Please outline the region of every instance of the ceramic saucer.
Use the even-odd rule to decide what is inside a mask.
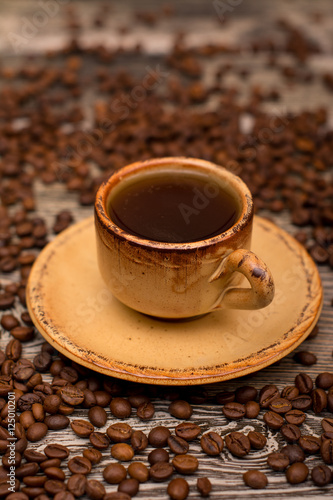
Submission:
[[[272,303],[265,309],[254,311],[227,310],[215,312],[193,320],[185,321],[163,321],[140,314],[121,304],[106,288],[97,267],[93,218],[83,220],[63,232],[43,250],[33,266],[27,289],[27,300],[29,311],[37,328],[49,343],[59,351],[78,363],[103,374],[145,383],[171,385],[186,385],[207,383],[225,380],[245,375],[269,365],[286,355],[300,344],[312,330],[319,316],[322,305],[322,287],[318,271],[313,261],[301,245],[285,232],[266,219],[255,216],[252,249],[269,267],[275,280],[276,294]]]

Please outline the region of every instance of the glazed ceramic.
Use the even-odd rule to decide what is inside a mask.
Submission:
[[[253,204],[250,191],[241,179],[225,169],[207,161],[180,157],[174,157],[149,160],[132,164],[116,172],[97,192],[95,207],[95,218],[98,262],[101,275],[105,283],[114,296],[126,305],[137,311],[157,317],[177,319],[197,316],[219,309],[260,309],[270,304],[274,296],[274,283],[271,273],[265,263],[250,250],[253,218]],[[106,209],[109,197],[120,188],[124,182],[134,182],[153,172],[171,176],[175,172],[196,172],[206,176],[208,184],[212,179],[232,195],[237,202],[239,209],[238,217],[234,225],[226,231],[210,239],[188,243],[166,243],[144,239],[128,233],[116,225],[109,217]],[[239,288],[242,276],[247,278],[251,288]]]
[[[299,345],[311,331],[319,316],[322,304],[322,289],[319,274],[315,264],[304,248],[284,231],[265,219],[254,217],[252,248],[269,266],[274,276],[276,289],[274,300],[264,309],[251,311],[231,309],[218,310],[197,319],[182,321],[158,320],[130,309],[117,300],[106,287],[98,270],[93,218],[86,219],[65,230],[43,249],[32,268],[27,287],[27,303],[30,314],[36,326],[46,340],[60,352],[78,363],[103,374],[150,384],[187,385],[207,383],[230,379],[251,373],[277,361]]]

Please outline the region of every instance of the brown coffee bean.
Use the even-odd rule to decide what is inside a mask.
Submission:
[[[111,456],[116,459],[122,461],[129,461],[133,458],[134,454],[134,450],[133,449],[129,444],[123,443],[115,443],[111,448]]]
[[[33,375],[35,371],[33,366],[31,362],[27,360],[21,359],[19,359],[14,367],[12,371],[12,375],[15,380],[19,382],[24,382],[31,378]]]
[[[267,463],[270,468],[275,471],[280,472],[284,471],[289,465],[290,464],[289,457],[286,455],[282,453],[274,452],[275,453],[270,453],[267,458]]]
[[[22,351],[22,346],[20,341],[16,339],[12,339],[7,345],[5,351],[6,357],[10,360],[14,361],[18,361],[21,355]]]
[[[191,441],[197,438],[201,432],[201,431],[200,427],[196,424],[189,422],[184,422],[176,426],[175,431],[176,435],[187,441]]]
[[[193,413],[193,409],[191,405],[186,401],[182,400],[177,400],[172,402],[169,406],[168,410],[170,414],[176,418],[187,420],[190,418]]]
[[[65,474],[63,470],[62,470],[58,467],[49,467],[44,469],[44,473],[48,478],[52,479],[56,479],[62,481],[66,480],[65,479]]]
[[[91,423],[97,427],[103,427],[106,423],[107,419],[107,415],[105,411],[102,407],[98,406],[93,406],[95,407],[90,408],[88,413],[88,417]]]
[[[272,429],[277,430],[281,428],[284,423],[284,420],[282,416],[277,413],[273,411],[268,411],[263,415],[263,419],[267,426]]]
[[[301,448],[307,453],[310,454],[314,454],[319,453],[321,445],[321,439],[314,436],[308,435],[304,435],[299,438],[298,443]]]
[[[185,454],[189,451],[189,446],[187,442],[183,439],[177,436],[175,436],[171,435],[168,439],[168,444],[171,451],[176,454]]]
[[[68,465],[69,470],[74,474],[81,474],[86,475],[90,473],[92,468],[92,464],[91,463],[87,458],[79,456],[76,456],[69,460]]]
[[[19,326],[19,321],[11,314],[4,314],[1,319],[0,323],[3,328],[8,331],[9,331],[18,326]]]
[[[223,449],[224,445],[224,442],[221,436],[215,432],[209,432],[204,434],[201,438],[200,443],[202,450],[208,455],[212,456],[216,456],[220,454]]]
[[[321,456],[323,460],[326,464],[331,465],[333,464],[333,439],[325,439],[322,443],[320,448]]]
[[[113,464],[109,464],[104,470],[103,473],[103,477],[106,482],[110,484],[118,484],[127,477],[127,472],[124,466],[118,463],[111,463]]]
[[[169,455],[168,451],[162,448],[158,448],[151,451],[148,456],[148,462],[152,465],[159,462],[169,462]]]
[[[231,402],[235,401],[235,392],[227,391],[222,391],[216,395],[216,400],[217,404],[223,405],[229,402]]]
[[[15,301],[15,296],[9,293],[1,293],[0,296],[0,310],[5,310],[10,309],[13,305]]]
[[[286,424],[281,427],[280,431],[285,440],[290,443],[297,442],[301,435],[300,428],[293,424]]]
[[[322,429],[323,427],[324,432],[333,432],[333,418],[325,418],[323,419],[322,419],[321,423]]]
[[[13,337],[17,340],[21,342],[27,342],[33,339],[34,335],[34,331],[35,332],[33,327],[23,326],[18,326],[13,328],[12,328],[10,332]]]
[[[172,463],[172,464],[178,473],[185,474],[191,474],[195,472],[198,468],[199,464],[197,458],[194,456],[189,454],[186,454],[182,455],[178,455],[173,458]]]
[[[128,400],[125,399],[120,397],[116,397],[114,398],[113,398],[110,404],[110,408],[112,415],[116,417],[117,418],[121,418],[121,419],[130,417],[131,413],[131,406]]]
[[[312,406],[314,413],[318,414],[322,412],[327,406],[327,397],[326,393],[323,389],[317,388],[316,389],[312,391],[311,395],[312,399]]]
[[[245,417],[251,419],[255,418],[259,415],[260,411],[260,406],[257,402],[253,401],[248,401],[245,405]]]
[[[293,386],[287,386],[282,390],[281,395],[281,397],[288,400],[288,401],[292,401],[293,399],[299,395],[299,390],[297,387]]]
[[[240,432],[232,432],[225,437],[225,442],[228,449],[233,455],[238,457],[242,457],[246,455],[250,452],[251,447],[249,438]]]
[[[250,431],[247,436],[250,442],[251,448],[254,449],[259,450],[264,448],[266,444],[267,440],[265,436],[261,433],[256,431]]]
[[[94,426],[89,422],[85,420],[81,419],[78,419],[71,421],[70,425],[75,434],[79,437],[83,437],[84,438],[89,437],[92,432],[94,432]]]
[[[73,496],[69,491],[60,491],[54,496],[54,500],[75,500],[74,494]],[[37,500],[41,500],[39,497]],[[46,500],[45,498],[44,500]]]
[[[235,393],[235,398],[238,403],[245,404],[250,401],[255,401],[257,397],[258,393],[257,389],[251,386],[242,386],[237,389]]]
[[[262,408],[268,408],[271,402],[280,397],[280,394],[278,388],[274,385],[266,385],[260,390],[259,397],[259,403]]]
[[[150,445],[157,448],[166,446],[167,445],[167,441],[171,434],[169,430],[166,427],[162,426],[158,426],[150,430],[148,437],[148,440]]]
[[[173,473],[173,466],[168,462],[157,462],[151,466],[149,473],[150,473],[150,478],[156,482],[163,482],[169,479]]]
[[[152,419],[155,413],[155,409],[153,404],[149,402],[147,403],[145,402],[140,405],[137,409],[137,415],[142,421],[146,421]]]
[[[281,449],[280,452],[288,457],[290,464],[297,462],[303,462],[305,459],[305,455],[303,450],[297,445],[296,444],[292,445],[288,444]]]
[[[313,384],[312,380],[308,374],[304,373],[299,373],[295,378],[295,385],[299,390],[300,394],[310,394],[313,388]]]
[[[267,476],[262,472],[258,470],[253,469],[248,471],[243,474],[243,479],[245,484],[250,487],[254,489],[261,489],[266,488],[266,487],[268,483]]]
[[[48,468],[53,467],[59,468],[61,464],[61,460],[59,459],[48,459],[46,460],[40,464],[40,469],[44,471],[44,470]]]
[[[202,477],[197,479],[197,489],[202,497],[208,497],[212,489],[212,486],[210,480],[206,477]]]
[[[42,422],[44,419],[45,418],[45,414],[43,406],[41,403],[34,403],[32,406],[31,410],[34,418],[37,422],[38,421]]]
[[[77,381],[79,377],[77,370],[76,370],[72,367],[65,366],[60,372],[60,377],[65,380],[66,380],[72,384],[75,384]]]
[[[96,480],[88,480],[86,484],[86,491],[85,491],[88,497],[92,500],[102,500],[106,492],[105,488],[101,482]]]
[[[328,485],[331,482],[332,478],[332,472],[330,468],[328,466],[324,465],[317,465],[312,469],[311,474],[311,478],[315,485],[320,487]]]
[[[69,456],[69,452],[68,448],[62,445],[56,443],[48,444],[44,449],[44,451],[45,455],[49,458],[59,458],[61,461]]]
[[[71,493],[76,497],[80,497],[84,495],[87,481],[85,475],[81,474],[72,474],[74,475],[70,476],[67,483],[67,487],[70,493]]]
[[[269,404],[269,409],[272,411],[279,414],[284,414],[291,410],[292,409],[292,405],[289,400],[282,398],[277,398]]]
[[[50,430],[60,430],[64,429],[68,427],[70,423],[70,420],[65,415],[55,414],[53,415],[49,415],[44,419],[44,423],[47,425]]]
[[[97,464],[101,461],[102,457],[102,455],[100,451],[94,448],[88,448],[84,450],[83,451],[83,456],[89,460],[93,465]]]
[[[32,449],[26,449],[23,455],[25,459],[29,462],[34,462],[39,464],[45,461],[47,458],[45,454]]]
[[[52,496],[54,496],[58,493],[66,490],[66,486],[64,482],[59,480],[49,479],[44,484],[44,488],[46,492],[47,493]]]
[[[129,465],[128,470],[128,474],[133,478],[137,480],[141,483],[148,481],[149,477],[149,471],[145,464],[141,462],[134,462]]]
[[[84,395],[82,391],[73,386],[68,385],[63,388],[60,392],[61,398],[65,404],[67,404],[71,406],[75,406],[80,405],[83,401],[84,399]]]
[[[106,432],[111,441],[116,443],[120,442],[124,442],[128,441],[131,437],[132,433],[132,429],[128,424],[120,422],[121,423],[116,423],[109,426]]]
[[[99,432],[92,432],[89,436],[90,444],[91,442],[92,446],[98,450],[104,450],[108,448],[110,444],[110,441],[107,435],[103,433]]]
[[[148,445],[148,439],[146,435],[141,431],[134,431],[131,436],[131,445],[135,453],[139,453],[141,451],[145,450]]]
[[[167,492],[169,496],[172,500],[184,500],[188,497],[189,491],[189,486],[186,480],[182,478],[176,478],[171,480],[167,488]]]
[[[147,395],[141,394],[134,394],[129,396],[128,395],[128,400],[130,403],[132,407],[137,409],[140,405],[145,403],[149,403],[151,402],[149,397]]]
[[[3,456],[2,459],[2,464],[4,468],[9,469],[11,465],[17,468],[19,467],[21,463],[22,457],[20,453],[15,451],[14,455],[13,453],[9,454],[8,450]]]
[[[226,403],[222,409],[224,415],[230,420],[237,420],[242,419],[245,415],[245,406],[242,404],[235,402],[231,402],[233,403]]]
[[[131,496],[123,492],[118,492],[118,491],[116,492],[108,493],[105,495],[103,500],[131,500]]]
[[[297,463],[294,463],[287,469],[286,474],[287,481],[291,484],[298,484],[303,482],[307,479],[309,472],[308,468],[304,463],[300,462],[295,462]]]
[[[312,404],[312,400],[310,396],[306,394],[301,394],[292,400],[292,405],[294,409],[297,409],[302,411],[306,411],[311,408]]]
[[[44,438],[47,433],[48,429],[47,425],[45,423],[41,422],[35,422],[27,429],[26,436],[29,442],[35,442],[39,441]]]
[[[311,352],[307,351],[298,351],[293,357],[293,358],[296,362],[301,364],[305,366],[311,366],[317,362],[317,359],[316,355]]]
[[[48,352],[42,351],[42,352],[35,356],[33,362],[35,368],[38,372],[42,373],[46,373],[49,369],[52,363],[52,358],[50,354]]]
[[[6,496],[6,500],[29,500],[29,497],[25,493],[17,491],[13,492]]]
[[[288,423],[296,425],[300,425],[304,422],[306,417],[305,413],[300,410],[296,410],[295,409],[288,411],[285,415],[285,419],[287,422]]]
[[[139,487],[139,481],[133,478],[128,478],[130,479],[125,479],[120,483],[118,487],[118,491],[121,492],[128,494],[130,497],[134,496],[138,493]]]
[[[45,494],[45,490],[44,488],[36,487],[24,487],[20,490],[30,498],[36,498],[40,496],[41,495]]]
[[[320,373],[316,378],[315,383],[317,387],[325,390],[330,389],[333,385],[333,373],[327,372],[322,372],[324,373]]]
[[[31,476],[36,475],[39,469],[39,465],[35,462],[30,462],[32,463],[26,463],[17,468],[15,472],[15,475],[17,479],[21,479],[26,476]]]

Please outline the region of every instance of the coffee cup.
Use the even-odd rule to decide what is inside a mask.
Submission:
[[[274,284],[272,276],[265,263],[250,250],[253,221],[253,203],[250,191],[242,180],[224,168],[204,160],[184,157],[169,157],[136,162],[117,171],[97,191],[95,206],[95,224],[99,270],[108,288],[117,299],[132,309],[154,317],[174,319],[191,318],[221,309],[259,309],[268,306],[274,298]],[[171,189],[167,202],[173,202],[173,186],[178,186],[177,196],[182,196],[182,192],[186,193],[187,203],[179,202],[172,209],[177,216],[157,220],[158,231],[156,240],[146,234],[145,220],[157,218],[163,197],[167,191]],[[170,223],[179,216],[179,224],[184,220],[184,241],[179,237],[174,241],[168,241],[168,228],[163,232],[163,219]],[[132,226],[124,224],[113,210],[113,206],[132,203],[136,210],[126,213]],[[215,204],[227,201],[225,213],[232,213],[224,229],[218,226],[224,217],[224,210],[214,211]],[[147,194],[140,214],[140,189],[146,185]],[[154,185],[159,186],[160,191],[154,194]],[[193,194],[190,204],[188,200],[192,189]],[[218,228],[209,227],[214,223]]]

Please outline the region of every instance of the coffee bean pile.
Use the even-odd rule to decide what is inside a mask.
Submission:
[[[25,289],[30,270],[39,252],[47,243],[51,232],[57,235],[75,220],[69,210],[58,211],[51,227],[38,210],[35,193],[38,186],[63,186],[71,197],[76,194],[80,206],[92,206],[98,186],[117,169],[131,162],[161,156],[187,155],[216,162],[242,177],[252,191],[257,211],[289,214],[290,221],[300,229],[294,235],[309,251],[318,264],[329,264],[333,269],[333,184],[331,175],[333,144],[326,108],[275,115],[266,111],[264,105],[281,99],[281,90],[250,87],[246,101],[239,100],[239,87],[225,83],[232,73],[243,81],[251,71],[224,60],[229,56],[236,59],[243,47],[213,44],[189,48],[183,35],[178,35],[169,54],[147,68],[147,56],[139,45],[131,49],[110,49],[103,46],[83,47],[74,35],[81,28],[72,6],[67,12],[66,23],[72,38],[62,50],[52,51],[40,57],[28,57],[16,64],[3,63],[0,68],[0,272],[9,277],[0,284],[1,327],[11,338],[0,353],[0,451],[3,463],[0,469],[0,497],[11,500],[46,499],[69,500],[85,495],[94,500],[127,500],[142,490],[146,481],[167,483],[160,486],[173,499],[185,499],[190,492],[208,497],[213,486],[208,478],[196,475],[197,483],[189,485],[191,475],[200,472],[200,461],[194,447],[200,445],[201,453],[213,457],[246,457],[267,446],[267,437],[271,432],[286,444],[280,449],[268,455],[267,464],[274,472],[283,474],[291,485],[309,479],[319,487],[332,482],[333,446],[333,418],[322,418],[322,436],[312,435],[302,429],[309,415],[333,412],[333,373],[321,373],[314,382],[305,372],[297,375],[294,385],[280,389],[273,384],[260,389],[241,385],[235,392],[221,392],[212,398],[203,390],[165,389],[124,382],[100,376],[66,359],[45,342],[33,360],[24,357],[24,346],[35,338],[35,330],[27,310],[18,317],[13,308],[26,307]],[[332,92],[332,73],[315,74],[307,63],[311,55],[320,52],[320,47],[287,21],[279,21],[281,40],[253,40],[250,50],[267,58],[267,68],[294,85],[317,80],[325,92]],[[220,404],[225,419],[240,423],[262,419],[268,433],[237,430],[226,434],[198,426],[192,404]],[[69,428],[86,446],[82,455],[73,456],[70,449],[57,442],[57,433]],[[169,414],[178,421],[173,431],[163,425],[151,426],[159,400],[169,400]],[[250,469],[243,474],[244,483],[252,488],[265,488],[270,482],[262,471]],[[309,367],[316,362],[316,355],[301,350],[294,360]],[[159,17],[155,14],[137,12],[137,21],[154,27]],[[8,473],[13,462],[16,468],[15,493],[8,492]],[[133,428],[124,421],[133,416],[147,425],[147,431]],[[11,435],[10,392],[15,394],[15,430]],[[212,82],[206,83],[206,64],[215,66]],[[132,61],[142,62],[139,76],[130,70]],[[94,18],[94,26],[103,26],[105,10]],[[294,61],[289,67],[281,63],[279,57],[288,54]],[[81,125],[92,110],[93,121],[88,129]],[[322,464],[311,467],[312,455],[320,456]],[[87,88],[94,92],[94,100],[87,103]],[[244,132],[244,119],[252,123],[250,132]],[[100,479],[88,479],[91,471],[98,471]],[[161,15],[169,16],[172,12],[166,7]],[[111,456],[112,462],[105,466],[102,461]],[[7,447],[14,441],[15,452]]]

